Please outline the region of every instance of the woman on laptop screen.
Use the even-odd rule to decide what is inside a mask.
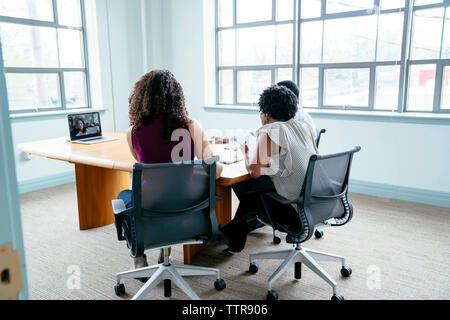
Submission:
[[[155,70],[145,75],[136,83],[129,99],[129,117],[131,126],[127,133],[127,140],[132,154],[138,163],[153,164],[168,163],[194,160],[195,155],[200,159],[205,159],[213,156],[207,138],[198,122],[189,117],[185,105],[185,100],[182,87],[171,72],[166,70]],[[132,190],[125,190],[117,197],[123,200],[128,207],[132,205]],[[135,267],[140,268],[148,266],[145,255],[144,257],[135,259]],[[220,177],[223,167],[218,163],[216,177]],[[159,263],[164,259],[161,252]],[[181,144],[181,152],[171,152],[180,149]]]

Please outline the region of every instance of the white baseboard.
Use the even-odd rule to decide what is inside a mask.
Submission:
[[[23,181],[18,183],[19,193],[22,194],[49,188],[54,187],[61,185],[75,182],[75,174],[72,170],[71,172],[53,175],[42,178],[32,179]]]

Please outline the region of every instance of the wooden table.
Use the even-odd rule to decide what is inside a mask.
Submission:
[[[97,144],[89,145],[75,144],[68,142],[67,138],[60,138],[20,144],[17,148],[23,152],[55,160],[64,161],[75,164],[79,225],[80,231],[105,226],[114,223],[114,216],[110,200],[116,199],[121,190],[130,189],[130,174],[136,161],[131,154],[127,143],[125,134],[115,133],[105,133],[106,137],[118,137],[118,140]],[[231,165],[225,165],[222,177],[216,182],[216,193],[223,199],[216,204],[216,212],[219,224],[225,225],[231,220],[232,212],[232,191],[231,186],[236,183],[250,179],[242,161]],[[192,257],[203,246],[197,245],[184,246],[184,264],[190,264]],[[221,149],[222,145],[217,145],[213,147]]]

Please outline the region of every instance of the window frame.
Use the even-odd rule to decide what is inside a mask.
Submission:
[[[68,68],[28,67],[5,67],[5,75],[9,74],[56,74],[58,77],[58,94],[61,101],[61,106],[52,108],[35,108],[31,109],[9,110],[10,115],[17,115],[31,113],[37,114],[55,111],[74,111],[92,108],[92,104],[90,88],[89,66],[88,55],[88,49],[86,31],[85,0],[78,0],[80,4],[81,26],[77,27],[62,25],[59,24],[58,8],[57,0],[51,0],[52,5],[53,21],[46,21],[33,19],[21,18],[0,15],[0,22],[36,27],[44,27],[55,28],[57,33],[58,29],[76,30],[81,32],[83,38],[81,50],[82,50],[84,67],[78,68]],[[64,72],[82,72],[85,76],[85,89],[87,105],[74,108],[67,108],[66,94]],[[58,42],[58,33],[57,40]]]
[[[216,0],[216,87],[216,105],[225,107],[231,105],[221,103],[219,94],[220,90],[219,71],[224,70],[233,70],[233,105],[244,107],[252,106],[256,108],[256,104],[240,103],[237,99],[238,86],[237,79],[237,72],[243,70],[272,70],[272,84],[277,82],[276,76],[278,68],[293,68],[293,81],[299,84],[301,80],[301,68],[318,68],[319,73],[318,94],[318,107],[304,106],[308,110],[345,110],[379,112],[391,112],[391,110],[383,109],[375,109],[377,83],[376,74],[378,66],[399,66],[400,70],[398,90],[398,104],[392,108],[392,112],[401,113],[449,114],[450,109],[441,109],[441,102],[443,91],[444,70],[446,66],[450,65],[450,59],[411,60],[411,53],[413,37],[414,11],[435,8],[444,8],[444,18],[442,23],[441,46],[441,55],[443,45],[445,20],[450,14],[450,0],[444,0],[438,3],[416,6],[414,0],[405,0],[405,7],[399,8],[380,10],[381,0],[373,0],[374,4],[373,9],[333,13],[326,13],[327,0],[321,0],[321,12],[319,17],[301,19],[301,0],[294,0],[294,20],[284,21],[276,21],[276,0],[272,0],[272,21],[237,24],[236,18],[237,10],[237,0],[233,0],[233,26],[219,27],[219,0]],[[307,22],[356,17],[386,14],[390,13],[403,13],[403,29],[401,41],[401,53],[399,60],[381,61],[376,61],[376,51],[374,61],[339,63],[301,63],[301,43],[300,39],[302,23]],[[284,23],[294,23],[293,52],[294,56],[293,65],[269,65],[247,66],[236,66],[224,67],[219,65],[219,31],[257,26],[283,24]],[[368,106],[346,106],[324,105],[325,97],[325,69],[351,69],[353,68],[366,68],[370,70],[369,87],[369,101]],[[432,111],[407,111],[409,94],[410,66],[418,64],[436,64],[436,76]],[[322,56],[323,52],[324,29],[322,35]],[[378,47],[378,36],[374,45]]]

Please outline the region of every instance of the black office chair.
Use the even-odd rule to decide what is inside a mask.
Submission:
[[[316,139],[316,145],[318,149],[319,147],[322,134],[326,133],[326,129],[316,129],[317,136]],[[315,233],[315,237],[318,239],[323,237],[324,234],[322,229],[327,227],[327,225],[320,225],[321,229],[316,229]],[[278,245],[279,244],[282,242],[281,237],[278,235],[277,235],[275,230],[273,230],[273,243]]]
[[[125,287],[120,281],[127,278],[150,278],[133,298],[133,300],[141,299],[161,282],[164,281],[165,297],[171,297],[171,281],[173,281],[192,299],[200,299],[183,278],[185,276],[215,275],[217,279],[214,284],[215,288],[220,291],[226,287],[225,281],[221,279],[219,270],[215,269],[174,264],[169,254],[170,247],[175,245],[198,244],[210,243],[216,240],[218,235],[218,228],[215,210],[215,204],[219,199],[215,194],[216,162],[217,158],[201,161],[196,161],[179,164],[163,164],[151,165],[135,164],[133,172],[133,206],[127,209],[122,200],[113,200],[113,207],[116,220],[117,235],[120,241],[126,241],[132,257],[142,257],[146,251],[163,249],[165,261],[161,264],[117,274],[117,283],[114,290],[118,296],[125,294]]]
[[[313,155],[310,159],[304,183],[299,197],[293,201],[288,200],[273,192],[260,195],[266,212],[257,217],[275,229],[287,234],[286,242],[296,246],[289,249],[258,253],[250,255],[250,272],[254,273],[258,272],[259,267],[253,260],[260,259],[280,259],[285,261],[270,278],[267,285],[268,291],[267,300],[278,300],[278,293],[272,289],[273,282],[281,276],[291,264],[295,264],[295,278],[300,280],[302,263],[303,263],[333,287],[333,300],[344,300],[344,297],[336,292],[336,282],[328,275],[326,271],[317,264],[316,260],[331,261],[337,261],[342,263],[341,275],[348,278],[353,271],[345,263],[345,258],[302,248],[301,244],[311,238],[317,225],[326,222],[334,226],[342,226],[349,222],[353,215],[353,209],[348,194],[348,183],[353,155],[361,150],[359,146],[347,152],[325,156]],[[285,217],[291,215],[288,223]],[[279,210],[281,204],[283,212]]]

